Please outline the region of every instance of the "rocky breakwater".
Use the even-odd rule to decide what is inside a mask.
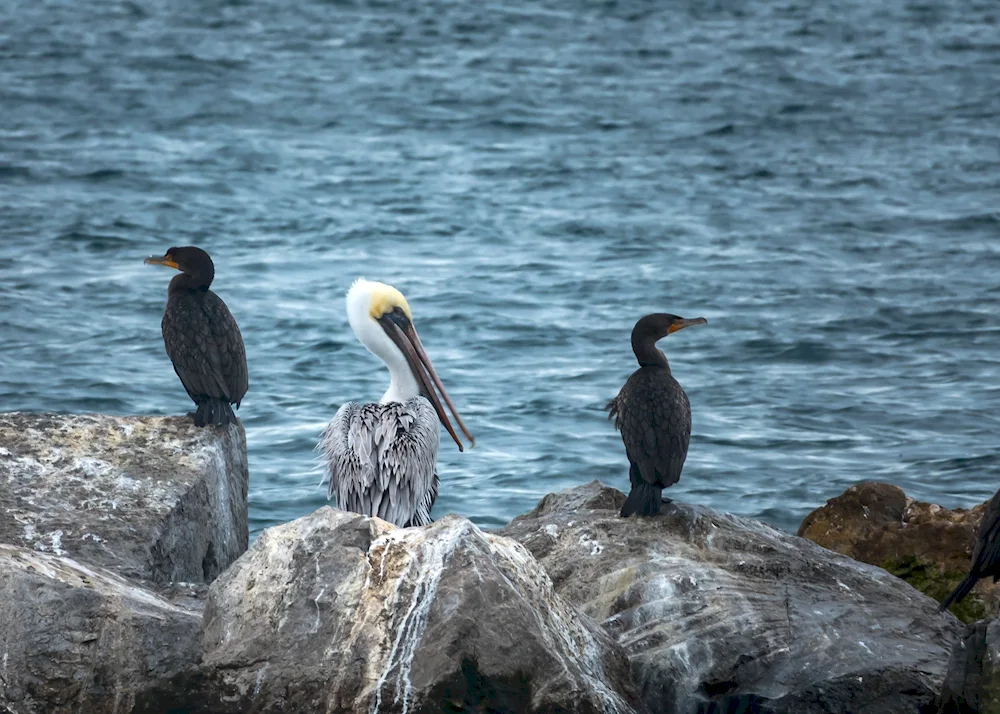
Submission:
[[[0,711],[33,714],[130,712],[137,691],[198,661],[204,587],[247,548],[247,462],[243,427],[234,424],[227,429],[194,429],[189,419],[12,413],[0,415]]]
[[[268,531],[209,588],[199,662],[139,695],[134,712],[212,714],[301,711],[390,713],[485,712],[520,714],[531,712],[702,712],[915,714],[931,706],[940,692],[952,647],[960,639],[962,626],[952,615],[936,613],[936,603],[884,570],[862,564],[760,523],[681,504],[670,504],[658,518],[625,520],[616,516],[625,495],[595,482],[548,497],[498,534],[486,534],[464,519],[450,515],[425,528],[399,529],[381,521],[326,508]]]
[[[900,577],[935,600],[942,601],[968,572],[979,525],[985,509],[985,503],[970,509],[949,509],[910,498],[899,488],[889,484],[869,482],[853,486],[808,515],[801,524],[798,534],[828,548],[860,561],[879,566]],[[981,581],[962,602],[952,606],[951,611],[966,623],[1000,614],[1000,587],[988,578]]]
[[[907,714],[928,710],[942,689],[949,657],[962,636],[960,622],[891,574],[751,520],[674,502],[655,519],[617,517],[625,495],[596,482],[547,497],[499,533],[485,533],[463,518],[447,515],[428,527],[407,529],[328,508],[264,532],[250,550],[246,549],[246,459],[242,429],[193,429],[187,420],[0,414],[0,713],[222,714],[306,711],[422,714],[449,712],[628,714],[725,712]],[[955,687],[971,697],[963,652],[994,647],[986,625],[952,659]]]
[[[937,614],[935,602],[884,570],[858,562],[758,522],[679,503],[666,505],[660,517],[622,520],[616,515],[625,498],[621,493],[597,482],[545,497],[534,510],[511,523],[501,534],[523,543],[550,575],[556,593],[602,624],[626,652],[641,697],[650,710],[686,714],[697,712],[840,712],[856,714],[915,714],[932,705],[942,685],[951,649],[962,633],[960,624],[950,613]]]

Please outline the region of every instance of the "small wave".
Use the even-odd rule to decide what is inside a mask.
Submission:
[[[80,174],[73,175],[73,178],[89,182],[100,183],[115,180],[126,176],[126,172],[118,169],[103,168]]]
[[[7,179],[11,178],[20,179],[28,179],[33,178],[33,173],[29,167],[9,164],[0,164],[0,179]]]
[[[728,123],[721,126],[707,130],[702,133],[703,136],[728,136],[735,133],[735,127],[732,123]]]

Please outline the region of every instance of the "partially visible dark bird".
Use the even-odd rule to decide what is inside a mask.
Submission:
[[[621,511],[623,518],[635,514],[650,516],[657,514],[663,501],[662,490],[674,484],[679,480],[688,449],[691,429],[691,411],[687,395],[672,375],[668,362],[663,352],[656,348],[656,342],[669,334],[689,326],[708,323],[705,318],[686,319],[670,314],[659,313],[644,316],[636,323],[631,336],[632,348],[640,366],[629,378],[617,396],[606,405],[610,418],[615,418],[615,427],[620,430],[630,464],[631,490]]]
[[[163,257],[145,258],[145,264],[163,265],[182,271],[170,281],[166,307],[161,325],[166,351],[182,384],[197,407],[194,416],[195,426],[222,425],[236,422],[236,417],[230,405],[234,404],[238,407],[248,388],[248,373],[244,345],[238,325],[223,300],[209,289],[214,277],[214,263],[206,251],[193,246],[170,248]]]
[[[987,505],[978,530],[977,541],[973,552],[971,569],[963,580],[945,599],[939,606],[939,611],[944,611],[953,604],[960,602],[972,589],[980,579],[992,576],[994,584],[1000,579],[1000,490],[999,489]]]

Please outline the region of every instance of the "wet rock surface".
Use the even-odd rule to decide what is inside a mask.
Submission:
[[[938,711],[942,714],[989,714],[1000,711],[1000,620],[983,620],[968,626],[962,638],[956,645],[951,657],[939,704]]]
[[[891,713],[918,712],[932,705],[943,681],[948,658],[962,628],[954,616],[936,613],[936,603],[886,571],[850,559],[760,523],[678,503],[665,506],[662,515],[649,519],[621,519],[616,516],[625,495],[594,482],[544,498],[536,509],[514,521],[499,533],[523,543],[546,569],[560,595],[603,624],[628,653],[635,682],[646,705],[653,711],[688,712],[750,711],[807,714],[813,712]]]
[[[384,522],[324,507],[308,516],[264,532],[246,555],[212,585],[206,609],[202,665],[141,696],[135,711],[248,712],[309,711],[350,712],[645,712],[629,684],[629,667],[622,651],[602,629],[555,594],[547,576],[521,544],[482,532],[465,519],[450,515],[425,528],[400,529]]]
[[[162,583],[174,581],[210,582],[248,547],[247,501],[248,478],[245,437],[242,426],[196,429],[188,417],[133,417],[8,413],[0,415],[0,541],[55,555],[66,555],[91,565],[104,567],[128,577]]]
[[[180,592],[171,601],[99,568],[91,568],[69,558],[0,543],[0,711],[16,714],[63,714],[82,712],[89,714],[118,714],[131,711],[136,692],[158,678],[169,677],[198,660],[201,621],[200,602]]]
[[[887,484],[871,482],[855,485],[806,516],[797,533],[824,547],[863,562],[879,566],[900,577],[935,600],[942,601],[968,572],[979,526],[985,509],[985,503],[972,509],[949,509],[908,498],[901,488]],[[951,611],[964,622],[1000,615],[1000,586],[987,579],[980,582],[962,602],[952,606]]]

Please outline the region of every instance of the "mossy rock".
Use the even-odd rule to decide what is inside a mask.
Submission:
[[[962,571],[944,571],[935,564],[915,556],[908,556],[904,558],[880,564],[882,568],[902,579],[921,592],[940,602],[961,582],[966,573]],[[965,623],[971,623],[993,614],[991,609],[975,590],[960,602],[952,605],[948,610]]]

